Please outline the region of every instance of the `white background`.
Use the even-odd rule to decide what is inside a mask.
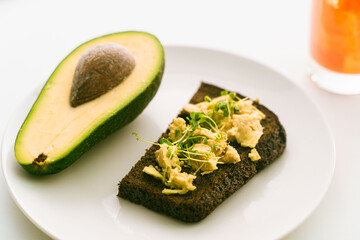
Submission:
[[[112,1],[40,1],[0,0],[0,133],[4,130],[9,116],[23,97],[46,80],[60,61],[78,45],[92,38],[109,33],[130,30],[139,30],[153,33],[166,45],[181,45],[213,48],[235,53],[260,62],[283,74],[305,91],[324,115],[334,135],[337,154],[337,161],[333,180],[328,192],[321,203],[307,220],[283,239],[360,239],[360,173],[359,145],[360,127],[360,96],[341,96],[325,92],[317,88],[309,81],[306,72],[309,60],[310,0],[271,0],[197,1],[193,0],[171,1],[152,0]],[[26,218],[13,202],[8,192],[4,179],[0,175],[0,239],[49,239]]]

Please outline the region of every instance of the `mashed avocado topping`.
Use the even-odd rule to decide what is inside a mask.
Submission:
[[[175,118],[169,127],[168,138],[164,138],[160,139],[159,143],[151,143],[159,146],[159,148],[155,153],[157,164],[156,166],[151,165],[144,168],[144,172],[162,181],[166,187],[161,191],[165,194],[184,194],[197,188],[193,185],[193,181],[198,173],[202,175],[211,173],[218,168],[217,164],[235,164],[241,160],[237,151],[229,143],[236,140],[241,146],[253,148],[249,154],[249,158],[254,161],[258,160],[261,158],[255,147],[263,133],[263,129],[260,122],[266,116],[254,106],[252,101],[246,98],[241,99],[234,94],[223,91],[220,97],[215,98],[205,97],[203,102],[196,104],[188,104],[182,109],[190,115],[186,119],[180,118]],[[132,133],[139,139],[147,142],[139,137],[136,133]]]

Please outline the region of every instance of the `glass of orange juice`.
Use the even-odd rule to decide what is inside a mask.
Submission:
[[[317,84],[320,88],[339,94],[360,94],[360,0],[312,0],[311,47],[311,53],[313,60],[310,76],[313,82]]]

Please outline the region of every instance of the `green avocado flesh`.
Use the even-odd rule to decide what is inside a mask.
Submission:
[[[100,37],[89,41],[79,46],[66,57],[57,67],[44,86],[18,133],[15,144],[15,155],[18,162],[30,173],[40,175],[57,173],[70,165],[94,145],[110,134],[132,121],[141,113],[155,95],[159,87],[164,69],[164,50],[158,39],[149,33],[141,32],[121,32]],[[90,48],[102,43],[113,43],[118,44],[130,51],[135,60],[135,66],[127,76],[119,84],[100,96],[73,108],[70,103],[70,96],[75,70],[82,55]]]

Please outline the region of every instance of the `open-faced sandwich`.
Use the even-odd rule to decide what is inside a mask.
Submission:
[[[286,133],[276,115],[264,106],[243,96],[203,82],[200,87],[190,101],[181,111],[161,136],[157,142],[152,145],[119,184],[118,196],[156,211],[187,222],[198,222],[207,216],[220,204],[233,193],[246,183],[256,174],[274,161],[283,153],[286,143]]]

